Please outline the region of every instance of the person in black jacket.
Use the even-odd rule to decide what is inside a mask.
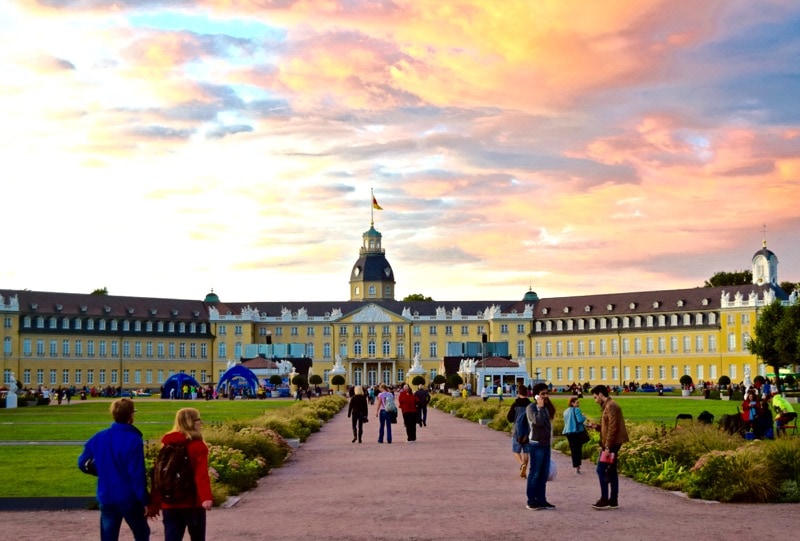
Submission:
[[[362,443],[363,427],[364,421],[368,419],[368,405],[366,396],[364,394],[363,387],[358,385],[353,388],[354,393],[349,403],[348,412],[348,418],[352,418],[353,437],[352,442],[357,442]]]
[[[520,385],[518,389],[517,398],[511,406],[507,414],[507,421],[514,427],[512,430],[512,452],[520,467],[519,474],[520,478],[526,478],[529,458],[527,445],[520,444],[518,441],[518,434],[516,434],[516,421],[517,415],[524,415],[527,407],[530,403],[528,396],[528,391],[526,385]]]

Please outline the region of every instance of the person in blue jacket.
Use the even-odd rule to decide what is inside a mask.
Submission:
[[[132,530],[135,541],[149,541],[150,529],[146,519],[153,514],[148,511],[149,496],[147,490],[143,437],[141,432],[133,426],[135,410],[133,401],[127,398],[120,398],[111,404],[110,409],[114,422],[110,427],[97,433],[85,443],[84,449],[78,460],[78,465],[82,472],[97,475],[97,497],[100,507],[101,541],[117,541],[123,518]]]

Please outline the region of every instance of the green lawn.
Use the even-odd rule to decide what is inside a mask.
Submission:
[[[0,477],[18,482],[0,484],[0,497],[32,497],[93,496],[95,492],[95,478],[80,472],[77,467],[77,458],[82,451],[83,442],[100,430],[108,427],[113,422],[109,411],[110,400],[92,399],[85,401],[73,401],[71,405],[26,407],[14,409],[0,409],[0,441],[19,441],[21,445],[0,445]],[[281,408],[291,405],[294,401],[283,399],[249,400],[183,401],[177,400],[171,401],[152,398],[137,398],[135,424],[143,433],[145,440],[158,441],[163,434],[171,429],[176,411],[183,407],[196,407],[206,422],[256,418],[268,409]],[[27,442],[60,441],[79,441],[76,445],[32,445]]]

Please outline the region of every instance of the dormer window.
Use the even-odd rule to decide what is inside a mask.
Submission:
[[[678,300],[677,302],[677,306],[679,307],[683,307],[685,303],[684,300]]]
[[[607,306],[607,310],[610,311],[612,311],[614,309],[614,305],[612,304],[608,304]]]
[[[544,308],[543,307],[542,312],[543,315],[547,315],[548,313],[548,308]]]
[[[58,312],[62,311],[63,307],[63,305],[61,304],[56,304],[55,306],[55,310]]]
[[[631,302],[629,305],[630,310],[631,309],[635,309],[636,308],[636,304],[635,302]]]
[[[130,315],[132,315],[134,312],[135,311],[133,307],[128,307],[127,309],[127,313]]]
[[[653,308],[659,308],[661,304],[659,301],[654,301],[653,304]]]
[[[155,308],[151,308],[149,311],[150,315],[153,316],[157,315],[157,309]]]
[[[103,308],[103,312],[107,314],[109,314],[111,311],[111,307],[107,305],[106,304]]]
[[[709,299],[705,298],[703,299],[702,299],[701,303],[703,306],[707,306],[709,303]]]
[[[171,314],[173,317],[178,315],[178,310],[176,309],[172,309],[171,312]]]
[[[588,313],[589,312],[590,312],[592,308],[591,305],[586,305],[584,310]]]
[[[570,307],[564,307],[563,310],[564,313],[569,313],[570,311]]]
[[[86,313],[88,311],[88,307],[85,305],[81,305],[80,308],[79,307],[81,313]]]

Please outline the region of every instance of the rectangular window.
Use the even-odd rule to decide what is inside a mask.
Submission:
[[[28,387],[31,383],[31,369],[27,368],[23,370],[23,384]]]
[[[517,333],[520,334],[525,334],[525,325],[523,324],[518,324],[517,327]]]
[[[56,385],[57,383],[57,370],[55,369],[50,369],[50,385]]]
[[[44,370],[42,369],[37,369],[37,384],[39,385],[43,385],[44,383]]]
[[[82,384],[82,370],[80,369],[75,369],[75,384],[78,385]]]
[[[111,384],[115,385],[118,384],[118,373],[117,369],[112,369],[111,372]]]
[[[69,369],[63,369],[62,372],[62,384],[68,384],[70,383],[69,376]]]
[[[431,342],[429,346],[430,356],[432,358],[437,358],[438,356],[438,346],[436,342]]]
[[[51,338],[50,343],[50,356],[56,356],[57,354],[57,340]]]
[[[104,385],[107,383],[106,374],[106,369],[100,369],[99,374],[99,384]]]
[[[152,369],[147,369],[146,372],[146,383],[150,384],[153,383],[153,373]]]
[[[138,384],[142,383],[141,374],[141,370],[139,369],[135,369],[134,374],[134,383]]]
[[[94,369],[88,369],[87,372],[87,384],[92,386],[95,382],[94,377]]]

